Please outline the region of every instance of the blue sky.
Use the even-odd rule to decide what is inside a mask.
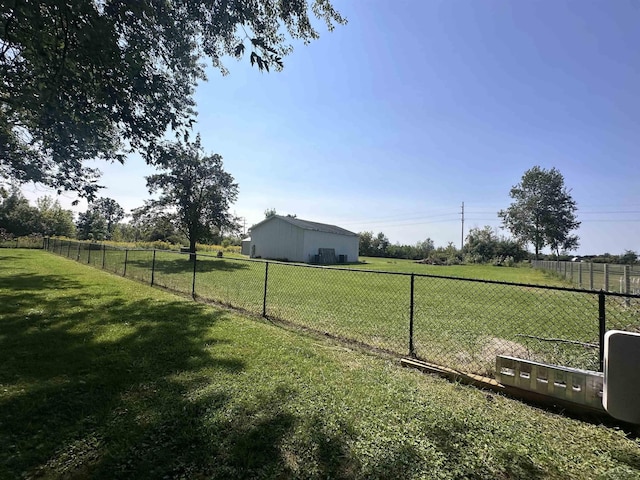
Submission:
[[[461,241],[461,203],[465,203],[465,228],[501,225],[496,212],[510,205],[509,191],[533,165],[558,168],[578,205],[580,253],[622,253],[627,249],[640,251],[640,4],[637,0],[513,1],[333,0],[334,5],[350,22],[330,33],[318,22],[321,38],[309,45],[296,44],[281,73],[261,73],[246,61],[227,60],[228,77],[210,69],[209,80],[197,89],[198,130],[207,153],[219,153],[240,187],[239,199],[232,209],[250,225],[259,222],[268,208],[314,221],[337,224],[353,231],[382,231],[394,242],[413,244],[430,236],[438,246]],[[134,156],[125,166],[102,164],[104,195],[115,199],[127,209],[141,205],[148,196],[143,177],[152,171]],[[44,194],[45,190],[26,187],[32,197]]]

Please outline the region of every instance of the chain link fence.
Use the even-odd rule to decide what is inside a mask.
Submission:
[[[400,356],[410,356],[466,373],[495,376],[495,355],[507,355],[545,363],[594,370],[601,370],[603,337],[607,328],[640,332],[640,295],[590,290],[529,285],[407,273],[397,273],[274,262],[253,259],[225,258],[198,253],[193,260],[188,253],[154,250],[126,250],[99,244],[47,238],[44,246],[48,251],[133,279],[192,296],[197,299],[221,304]]]

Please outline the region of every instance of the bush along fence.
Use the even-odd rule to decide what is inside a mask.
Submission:
[[[48,251],[122,276],[190,295],[196,299],[220,303],[251,313],[401,356],[409,356],[467,373],[495,376],[495,355],[507,355],[550,364],[601,371],[604,333],[608,329],[640,331],[640,295],[466,279],[428,275],[318,266],[235,258],[224,258],[199,253],[191,260],[189,253],[155,250],[126,250],[100,244],[48,239],[44,245]]]
[[[600,289],[605,291],[640,295],[640,265],[630,265],[576,262],[532,260],[532,267],[556,273],[577,287],[593,290]]]

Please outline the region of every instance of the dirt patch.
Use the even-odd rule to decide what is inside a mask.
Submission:
[[[486,337],[478,338],[476,342],[476,347],[471,351],[461,351],[456,354],[456,359],[459,365],[455,366],[461,371],[468,373],[473,373],[490,377],[494,377],[496,356],[501,355],[510,356],[530,360],[536,360],[534,354],[525,345],[509,340],[497,337]]]
[[[526,346],[516,342],[497,337],[489,337],[483,347],[480,356],[484,359],[494,361],[497,355],[503,355],[526,359],[533,360],[531,351]]]

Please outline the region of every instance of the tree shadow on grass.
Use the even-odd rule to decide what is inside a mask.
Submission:
[[[16,256],[10,255],[5,254],[5,252],[1,252],[3,253],[2,258],[1,258],[3,262],[0,262],[0,269],[5,268],[6,268],[7,263],[2,263],[6,260],[20,260],[20,257]],[[2,247],[0,246],[0,248],[4,248]]]
[[[182,255],[176,254],[176,257],[171,259],[156,259],[154,267],[156,274],[164,274],[168,275],[177,274],[192,274],[194,266],[188,255]],[[218,272],[230,272],[248,269],[249,265],[237,261],[208,257],[202,258],[198,257],[196,267],[197,273]],[[128,259],[127,264],[128,266],[151,270],[153,260],[149,259]]]
[[[464,419],[450,418],[442,425],[432,425],[424,432],[428,438],[447,459],[448,468],[457,478],[491,478],[496,476],[508,478],[537,479],[545,478],[548,474],[527,456],[518,451],[517,447],[512,450],[506,450],[499,455],[500,460],[499,464],[503,470],[503,474],[494,471],[490,466],[486,464],[483,458],[476,457],[476,452],[473,447],[474,439],[474,431],[482,430],[484,426],[476,422],[468,422]]]
[[[41,291],[50,288],[77,288],[81,285],[78,282],[67,277],[55,275],[41,275],[29,273],[22,273],[20,274],[14,274],[9,277],[0,277],[0,289],[25,291]],[[17,261],[21,259],[16,257]],[[3,257],[5,260],[7,257]]]
[[[622,463],[626,464],[630,467],[636,470],[640,470],[640,452],[636,451],[613,450],[611,453],[612,458]]]
[[[129,300],[114,288],[104,288],[105,298],[91,298],[83,283],[52,275],[25,275],[15,279],[0,278],[0,287],[14,306],[0,303],[0,478],[293,478],[302,476],[320,478],[352,478],[360,475],[361,466],[347,444],[357,435],[352,428],[320,416],[303,418],[289,404],[298,394],[294,386],[270,386],[266,380],[254,391],[241,380],[247,366],[242,358],[229,353],[233,341],[222,337],[212,328],[229,314],[186,301]],[[393,458],[373,474],[401,471]],[[291,446],[291,440],[301,428],[304,432]],[[54,295],[51,290],[64,290],[64,295]],[[215,353],[224,346],[224,355]]]
[[[195,373],[205,368],[234,375],[244,369],[243,359],[227,356],[218,359],[210,353],[221,342],[208,329],[227,315],[190,302],[157,302],[152,299],[131,301],[107,298],[97,302],[87,297],[79,284],[62,277],[26,274],[0,279],[0,288],[6,292],[0,304],[0,387],[0,477],[13,478],[36,475],[45,472],[50,478],[84,476],[91,471],[106,477],[113,476],[99,468],[101,464],[119,464],[135,450],[147,459],[153,459],[155,471],[175,470],[174,457],[169,451],[181,448],[185,437],[194,446],[187,451],[194,452],[204,445],[203,437],[193,433],[199,422],[195,406],[184,396],[189,386],[172,380],[173,375]],[[70,290],[62,296],[46,295],[53,289]],[[212,401],[221,406],[227,399],[222,395]],[[198,455],[191,453],[186,457],[196,459]],[[154,435],[144,443],[150,431]]]

